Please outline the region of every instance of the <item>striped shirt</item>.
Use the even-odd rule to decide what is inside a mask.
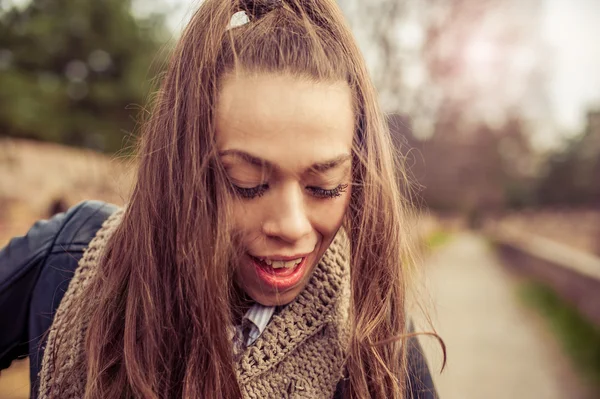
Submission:
[[[242,318],[242,323],[236,326],[234,331],[230,332],[230,337],[233,341],[234,351],[236,354],[242,351],[247,347],[253,344],[264,331],[276,309],[276,306],[264,306],[258,303],[254,303]]]

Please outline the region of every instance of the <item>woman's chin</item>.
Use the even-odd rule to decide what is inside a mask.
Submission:
[[[288,304],[292,302],[297,296],[300,293],[295,290],[291,292],[287,292],[277,295],[268,295],[264,293],[259,292],[254,295],[251,292],[250,295],[254,301],[264,306],[283,306]]]

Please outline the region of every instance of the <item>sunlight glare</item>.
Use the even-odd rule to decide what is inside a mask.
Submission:
[[[465,55],[468,66],[476,68],[485,67],[489,66],[492,62],[495,56],[496,50],[494,44],[489,40],[481,37],[472,39],[467,45]]]

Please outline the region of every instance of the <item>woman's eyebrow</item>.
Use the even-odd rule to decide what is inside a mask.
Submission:
[[[220,156],[233,156],[239,158],[248,163],[256,166],[263,167],[273,168],[274,166],[273,164],[259,157],[255,156],[243,151],[234,149],[224,150],[219,153]]]
[[[233,149],[220,151],[219,156],[233,156],[241,159],[249,164],[261,167],[265,167],[271,169],[278,169],[276,165],[269,161],[241,150]],[[318,162],[307,168],[306,172],[311,172],[322,173],[335,168],[351,160],[351,154],[342,154],[329,160]]]
[[[335,168],[351,160],[351,154],[342,154],[332,159],[323,162],[319,162],[314,164],[309,167],[309,171],[315,172],[322,173]]]

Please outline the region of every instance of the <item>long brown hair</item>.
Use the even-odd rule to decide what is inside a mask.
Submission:
[[[406,328],[407,269],[411,255],[403,232],[409,205],[401,193],[409,185],[393,152],[389,134],[361,55],[334,0],[205,0],[193,16],[174,51],[150,116],[143,126],[139,148],[139,169],[136,183],[121,224],[112,237],[98,271],[99,278],[91,287],[97,297],[86,338],[87,374],[86,398],[138,397],[151,398],[241,398],[241,391],[235,377],[231,346],[226,331],[232,323],[232,267],[233,257],[228,204],[227,180],[216,153],[214,112],[222,75],[242,70],[253,73],[286,73],[319,81],[346,81],[354,93],[356,123],[353,153],[353,189],[346,225],[351,241],[351,334],[346,365],[348,379],[344,395],[349,398],[404,398],[407,371],[404,340]],[[233,14],[245,10],[251,21],[239,27],[228,28]]]

